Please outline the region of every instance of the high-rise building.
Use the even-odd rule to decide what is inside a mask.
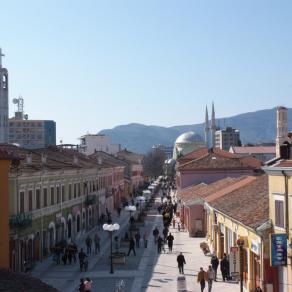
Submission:
[[[3,58],[4,54],[2,54],[2,51],[0,47],[0,143],[7,143],[8,141],[8,89],[8,73],[7,69],[2,67],[2,56]]]
[[[227,151],[229,151],[230,147],[233,146],[241,146],[240,135],[240,134],[239,130],[231,128],[232,127],[225,127],[227,128],[221,130],[217,130],[215,133],[215,147]]]
[[[29,120],[28,115],[24,115],[23,110],[23,104],[24,102],[22,97],[13,100],[13,104],[17,104],[18,108],[16,112],[14,117],[9,119],[9,138],[8,140],[10,144],[17,144],[21,147],[29,149],[43,148],[47,147],[51,145],[56,145],[56,123],[51,120]]]

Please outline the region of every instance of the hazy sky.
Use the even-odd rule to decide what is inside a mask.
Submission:
[[[217,117],[231,116],[240,113],[273,107],[279,104],[292,107],[292,1],[246,0],[239,1],[215,0],[211,1],[181,0],[132,0],[77,1],[71,0],[25,0],[0,0],[0,45],[6,55],[2,64],[8,68],[10,76],[10,100],[21,94],[25,100],[25,110],[31,119],[54,119],[57,123],[57,141],[62,138],[64,142],[76,142],[76,138],[88,131],[94,133],[102,129],[133,122],[168,126],[203,122],[205,106],[214,100]],[[15,107],[10,101],[10,115],[14,113]]]

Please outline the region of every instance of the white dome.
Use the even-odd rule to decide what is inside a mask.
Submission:
[[[201,136],[191,131],[187,132],[182,134],[176,139],[175,144],[190,144],[198,142],[202,142],[203,140]]]

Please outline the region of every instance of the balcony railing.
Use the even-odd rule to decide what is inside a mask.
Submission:
[[[29,213],[21,213],[21,214],[10,216],[10,218],[9,223],[11,228],[26,228],[32,226],[32,215]]]

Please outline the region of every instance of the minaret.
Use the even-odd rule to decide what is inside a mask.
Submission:
[[[2,67],[2,56],[3,58],[4,54],[2,54],[2,51],[0,47],[0,143],[8,143],[8,73],[7,69]]]
[[[212,147],[215,148],[215,138],[216,126],[215,113],[214,106],[214,102],[212,102],[212,111],[211,126],[212,143]]]
[[[280,147],[288,138],[288,131],[287,112],[287,108],[281,106],[277,108],[277,129],[276,148],[276,157],[280,157]]]
[[[209,148],[210,146],[210,140],[209,142],[210,132],[209,122],[208,111],[207,107],[206,105],[205,118],[205,142],[207,147]]]

